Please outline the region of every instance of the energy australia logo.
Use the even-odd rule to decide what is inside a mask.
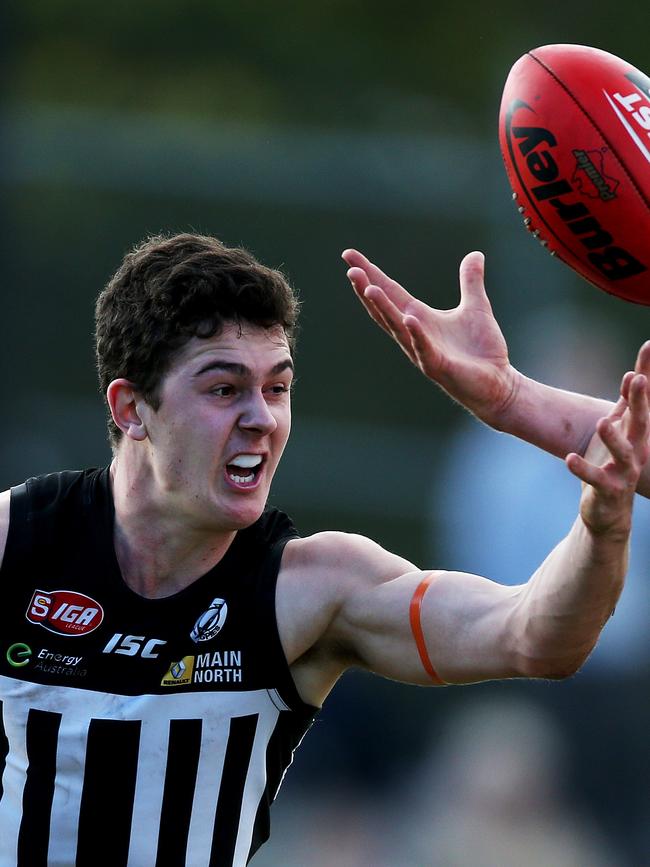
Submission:
[[[214,598],[209,607],[197,620],[190,634],[191,639],[196,643],[208,641],[214,638],[222,629],[226,620],[228,609],[226,601],[221,598]]]

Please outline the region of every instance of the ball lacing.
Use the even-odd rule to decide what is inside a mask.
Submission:
[[[532,229],[530,228],[532,221],[531,217],[525,216],[526,208],[522,205],[518,205],[517,208],[518,212],[523,216],[523,221],[524,225],[534,238],[538,240],[542,247],[547,248],[551,256],[556,256],[555,251],[549,248],[548,247],[548,241],[544,238],[540,237],[540,229]],[[514,192],[512,194],[513,201],[517,201],[518,197],[518,193]]]

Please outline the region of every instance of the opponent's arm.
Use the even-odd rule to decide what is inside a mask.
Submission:
[[[357,295],[369,314],[398,344],[412,362],[427,376],[489,426],[521,438],[561,458],[572,452],[584,454],[594,434],[597,421],[611,410],[612,404],[603,400],[547,386],[523,375],[510,364],[505,340],[493,313],[484,286],[484,256],[476,252],[466,255],[460,266],[460,305],[446,312],[432,308],[410,294],[358,251],[346,250],[342,256],[349,266],[348,275]],[[640,349],[635,370],[650,376],[650,341]],[[639,492],[650,497],[650,467],[646,467],[640,479]]]
[[[648,457],[648,414],[647,379],[636,375],[629,386],[629,408],[621,422],[607,416],[596,426],[609,455],[598,465],[572,453],[565,459],[570,470],[584,482],[579,515],[567,537],[556,547],[526,584],[510,588],[467,573],[437,572],[423,598],[421,621],[428,656],[441,681],[458,683],[517,676],[558,678],[573,674],[586,659],[617,602],[625,577],[634,490],[641,470]],[[416,590],[427,573],[413,571],[385,582],[358,581],[342,602],[327,631],[330,645],[347,654],[349,665],[360,665],[385,676],[416,683],[431,683],[422,666],[410,625],[409,610]],[[380,554],[359,550],[359,559],[375,557],[379,568]]]
[[[9,529],[10,513],[10,506],[11,490],[6,490],[0,493],[0,567],[3,561]]]

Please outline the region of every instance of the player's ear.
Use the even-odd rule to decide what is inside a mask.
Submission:
[[[137,441],[143,441],[147,436],[146,427],[138,411],[139,396],[136,392],[134,384],[127,379],[121,378],[112,381],[108,386],[106,396],[113,420],[125,436]]]

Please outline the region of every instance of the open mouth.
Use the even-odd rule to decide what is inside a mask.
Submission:
[[[240,487],[249,487],[254,486],[258,479],[264,460],[263,456],[258,454],[249,454],[243,453],[234,457],[233,460],[226,465],[226,474],[229,481],[234,484]]]

